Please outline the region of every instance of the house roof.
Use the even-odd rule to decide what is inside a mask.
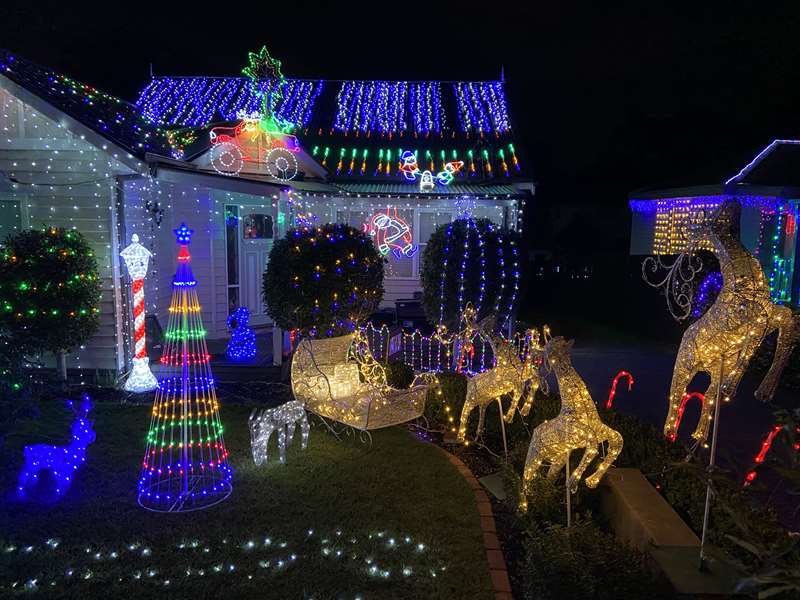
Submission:
[[[744,184],[789,187],[800,187],[800,140],[776,139],[767,146],[735,175],[727,180],[725,184]]]
[[[410,150],[416,154],[420,169],[438,172],[451,160],[464,161],[463,171],[455,177],[465,180],[508,180],[525,176],[522,161],[515,146],[504,81],[460,82],[426,81],[345,81],[286,79],[275,107],[275,116],[295,123],[295,134],[309,153],[328,170],[333,180],[374,178],[393,182],[398,176],[397,168],[403,151]],[[240,112],[258,112],[261,94],[276,88],[277,80],[262,80],[255,89],[248,79],[235,77],[158,77],[151,80],[142,90],[136,103],[146,117],[158,126],[203,127],[212,122],[235,120]]]
[[[758,153],[734,175],[721,183],[694,185],[697,179],[683,181],[675,180],[669,184],[642,187],[630,193],[629,198],[639,200],[669,198],[680,198],[727,195],[734,196],[773,197],[795,197],[800,194],[800,140],[775,139]]]
[[[342,182],[337,184],[338,188],[350,194],[384,194],[393,196],[402,195],[437,196],[457,197],[465,195],[498,198],[517,198],[524,197],[524,193],[507,184],[499,184],[483,185],[476,183],[454,183],[445,187],[438,187],[429,191],[420,191],[418,187],[402,183],[382,183]]]
[[[88,85],[27,60],[6,50],[0,49],[0,74],[34,94],[72,118],[95,131],[111,142],[132,154],[141,157],[147,152],[167,156],[176,156],[169,142],[168,133],[165,129],[155,125],[144,117],[138,107]]]
[[[275,113],[298,124],[295,132],[306,152],[326,170],[331,183],[364,182],[364,192],[393,189],[402,194],[414,194],[417,186],[405,181],[398,170],[402,153],[410,150],[416,155],[420,171],[442,172],[449,161],[463,161],[450,189],[438,185],[435,193],[451,195],[479,193],[492,196],[483,185],[528,181],[516,148],[503,81],[449,82],[287,80]],[[239,110],[249,111],[258,107],[259,96],[245,78],[154,78],[144,87],[135,105],[5,50],[0,50],[0,74],[127,152],[147,161],[146,155],[182,159],[203,153],[210,145],[207,127],[212,120],[235,118]],[[264,91],[278,84],[266,79],[258,85]]]

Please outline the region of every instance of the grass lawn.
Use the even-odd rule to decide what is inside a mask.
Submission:
[[[145,511],[136,504],[136,487],[150,407],[99,402],[93,409],[97,439],[68,493],[56,504],[17,501],[15,489],[25,443],[66,443],[71,416],[61,403],[47,403],[40,419],[27,422],[7,438],[0,460],[0,597],[127,598],[490,598],[492,594],[476,506],[470,488],[440,450],[420,441],[399,427],[374,432],[371,448],[349,437],[339,441],[318,424],[312,427],[307,452],[299,451],[299,431],[283,465],[273,462],[256,468],[251,459],[247,423],[249,407],[223,404],[221,415],[234,472],[234,491],[228,500],[207,510],[183,514],[158,514]]]

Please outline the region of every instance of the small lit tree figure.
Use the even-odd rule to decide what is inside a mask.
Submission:
[[[224,444],[223,431],[205,337],[196,289],[197,282],[192,272],[188,247],[193,232],[183,223],[175,232],[179,246],[178,265],[174,278],[168,326],[165,332],[165,347],[161,360],[163,376],[159,377],[138,491],[138,503],[146,509],[162,512],[176,512],[203,509],[226,499],[232,491],[232,470],[228,463],[228,453]]]
[[[132,243],[120,253],[125,263],[132,281],[131,286],[133,297],[134,335],[134,353],[132,372],[123,386],[126,391],[137,393],[155,390],[158,384],[149,367],[149,360],[146,349],[145,323],[144,282],[147,273],[149,260],[152,255],[150,251],[139,243],[139,238],[137,234],[132,234]]]

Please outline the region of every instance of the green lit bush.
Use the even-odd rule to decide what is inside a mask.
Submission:
[[[43,230],[26,230],[7,237],[0,251],[0,335],[14,346],[13,357],[49,352],[62,355],[86,342],[99,328],[99,304],[101,292],[98,268],[94,253],[83,235],[76,231],[58,228]],[[7,365],[2,372],[14,374],[15,367]]]

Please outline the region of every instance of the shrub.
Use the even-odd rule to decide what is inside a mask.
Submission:
[[[411,385],[414,379],[414,373],[413,369],[401,361],[393,360],[383,364],[386,371],[387,380],[387,384],[392,387],[398,389],[408,389]]]
[[[624,439],[623,450],[615,462],[615,466],[639,468],[675,510],[699,536],[702,530],[703,514],[706,492],[704,463],[696,460],[689,463],[684,462],[688,452],[684,446],[667,441],[660,431],[636,418],[611,411],[600,410],[604,422],[621,433]],[[709,537],[712,543],[745,564],[752,564],[753,557],[727,536],[741,534],[739,523],[748,523],[749,535],[756,541],[775,540],[786,537],[786,532],[771,509],[756,502],[750,488],[742,489],[741,480],[721,473],[715,480],[715,488],[718,496],[714,503],[710,514]],[[723,507],[735,507],[734,514]]]
[[[619,542],[611,535],[604,532],[589,521],[577,521],[568,529],[558,525],[532,532],[525,544],[525,560],[526,566],[523,578],[524,598],[535,599],[585,598],[589,599],[650,598],[668,597],[667,587],[660,585],[645,567],[643,554]]]
[[[369,237],[355,228],[340,224],[328,224],[315,228],[300,228],[289,230],[284,238],[276,241],[272,248],[263,280],[263,296],[268,313],[279,326],[287,330],[298,329],[301,333],[319,337],[331,337],[352,331],[354,323],[361,321],[378,307],[383,293],[383,262]]]
[[[48,352],[63,354],[84,343],[99,327],[99,302],[101,293],[97,263],[92,250],[81,233],[61,228],[51,228],[46,230],[27,230],[8,237],[0,254],[0,332],[9,338],[19,352],[25,354]]]
[[[457,422],[464,404],[467,378],[459,373],[443,372],[437,375],[440,384],[429,389],[426,401],[424,414],[431,428],[445,431],[449,431],[457,426]]]
[[[443,323],[450,329],[456,328],[460,319],[459,297],[463,306],[467,301],[480,308],[478,319],[493,313],[500,319],[508,315],[508,308],[518,293],[519,272],[521,267],[518,255],[519,237],[517,233],[501,229],[486,219],[460,219],[440,226],[430,237],[422,256],[421,279],[423,291],[423,305],[427,319],[432,323]],[[464,247],[468,250],[465,258]]]

